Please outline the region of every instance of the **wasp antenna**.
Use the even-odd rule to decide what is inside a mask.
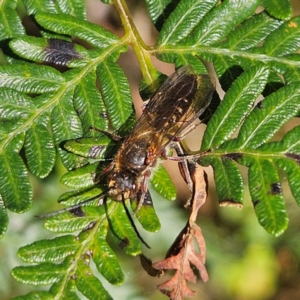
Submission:
[[[99,132],[105,135],[111,139],[112,140],[116,141],[120,141],[122,138],[122,137],[112,132],[106,131],[92,126],[91,125],[89,129],[92,130]]]
[[[122,200],[123,206],[125,210],[127,216],[136,234],[140,240],[147,248],[151,249],[151,248],[142,237],[138,231],[135,224],[127,207],[125,203],[124,195],[122,193]]]
[[[101,200],[103,200],[109,189],[108,189],[103,192],[102,193],[95,196],[79,203],[66,208],[49,213],[35,216],[35,217],[40,218],[46,218],[57,215],[63,213],[67,211],[71,211],[75,209],[79,208],[92,201],[98,198],[99,198],[99,202]],[[98,203],[99,206],[103,204],[104,203]]]

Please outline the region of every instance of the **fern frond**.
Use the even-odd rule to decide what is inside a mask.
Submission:
[[[19,213],[30,209],[33,191],[28,177],[29,172],[42,179],[52,171],[58,154],[68,171],[60,181],[72,190],[60,195],[59,202],[71,210],[48,218],[43,226],[49,231],[66,235],[53,239],[38,241],[20,249],[18,256],[29,265],[15,268],[12,273],[16,281],[38,285],[50,284],[49,291],[34,292],[16,299],[77,299],[76,289],[89,299],[112,299],[98,278],[99,271],[110,284],[118,285],[123,282],[124,276],[112,246],[120,247],[126,253],[134,256],[142,253],[141,244],[122,204],[99,198],[104,189],[100,177],[122,143],[110,138],[127,136],[135,121],[129,82],[116,60],[131,46],[136,55],[144,77],[144,85],[153,93],[163,78],[151,63],[151,55],[178,66],[190,64],[197,74],[207,73],[207,63],[211,63],[225,93],[223,101],[215,94],[213,103],[203,115],[207,126],[200,150],[189,153],[203,166],[212,165],[220,204],[242,207],[244,195],[244,180],[238,165],[248,168],[248,186],[258,221],[270,234],[279,235],[286,229],[288,222],[282,188],[281,170],[286,173],[291,190],[296,202],[300,205],[300,172],[299,127],[294,127],[280,140],[275,140],[275,135],[287,122],[299,115],[300,33],[300,16],[292,17],[292,6],[288,0],[193,1],[145,0],[150,19],[158,31],[156,46],[144,45],[124,0],[107,0],[102,2],[114,5],[124,28],[124,36],[120,38],[107,29],[87,21],[84,2],[79,0],[23,0],[26,13],[36,24],[41,37],[28,36],[16,11],[17,0],[0,3],[0,22],[3,26],[0,36],[5,64],[0,66],[0,237],[5,233],[8,222],[7,209]],[[146,193],[144,204],[136,215],[143,228],[152,232],[159,230],[160,225],[150,193]],[[164,168],[159,167],[151,179],[152,185],[165,199],[174,200],[177,192]],[[94,200],[81,207],[71,207],[89,199]],[[133,198],[130,205],[134,212],[138,205]],[[195,279],[187,261],[187,273]],[[198,253],[190,241],[193,255]],[[109,128],[114,132],[103,135]]]
[[[203,162],[212,164],[216,172],[216,181],[220,186],[218,190],[219,197],[221,202],[230,203],[242,202],[240,196],[232,197],[233,193],[229,191],[225,192],[228,188],[223,189],[226,179],[230,178],[229,173],[236,173],[234,163],[227,172],[222,173],[218,171],[223,164],[223,169],[228,164],[228,160],[232,160],[242,164],[249,168],[248,178],[251,197],[260,223],[265,227],[267,231],[277,236],[286,229],[288,223],[280,180],[276,166],[283,168],[287,172],[291,172],[292,170],[287,167],[297,161],[299,156],[299,153],[296,145],[290,149],[285,149],[284,145],[287,143],[296,143],[295,133],[298,129],[294,128],[281,142],[269,142],[274,135],[285,123],[298,114],[300,109],[299,102],[299,91],[298,84],[294,83],[284,87],[266,97],[265,99],[258,103],[243,122],[237,137],[233,139],[225,141],[227,133],[221,129],[223,124],[229,119],[238,120],[238,114],[236,115],[234,111],[235,104],[225,109],[226,104],[225,99],[218,108],[210,123],[205,133],[202,146],[204,150],[210,149],[210,153],[203,157]],[[232,90],[238,91],[239,82],[244,77],[247,72],[244,72],[233,84],[226,96],[230,96]],[[289,181],[295,197],[299,197],[296,185],[293,181]],[[242,189],[242,182],[239,180],[238,189]],[[237,185],[232,182],[231,187],[237,189]],[[297,174],[300,170],[297,168],[292,172]],[[242,109],[247,113],[247,106]],[[219,141],[214,137],[220,135]],[[219,120],[213,120],[219,116]],[[276,162],[280,160],[280,165]],[[299,198],[295,199],[299,203]],[[231,99],[236,99],[236,96]],[[285,161],[286,165],[282,162]]]

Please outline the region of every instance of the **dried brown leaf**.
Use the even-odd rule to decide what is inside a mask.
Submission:
[[[183,279],[179,271],[177,271],[173,277],[169,280],[162,284],[158,286],[158,288],[162,293],[166,295],[172,300],[183,300],[185,296],[186,297],[191,297],[195,295],[195,292],[190,289],[186,284],[186,282],[184,278]],[[176,288],[178,287],[178,283],[179,283],[180,289]]]
[[[185,227],[180,233],[169,250],[166,259],[153,264],[152,267],[156,269],[167,270],[176,270],[175,275],[169,280],[158,286],[158,289],[172,300],[179,300],[193,296],[196,294],[187,285],[187,281],[192,282],[196,282],[196,277],[191,266],[191,265],[195,266],[204,282],[208,280],[208,274],[205,265],[206,250],[205,243],[201,230],[195,222],[199,208],[204,204],[207,196],[206,186],[206,175],[203,169],[199,165],[194,162],[187,162],[189,173],[184,175],[186,180],[192,182],[193,190],[193,195],[189,202],[189,206],[192,210],[188,222]]]
[[[202,253],[198,253],[195,248],[194,237],[193,235],[194,231],[197,232],[198,238],[204,242],[203,236],[202,239],[200,237],[201,232],[200,228],[197,229],[195,224],[195,229],[190,230],[184,237],[184,242],[180,250],[177,255],[169,257],[164,260],[154,263],[153,266],[156,269],[162,269],[166,270],[175,269],[176,271],[175,275],[171,279],[157,287],[165,294],[169,290],[170,299],[178,300],[184,297],[188,297],[192,295],[193,291],[188,288],[185,281],[196,282],[196,277],[191,267],[191,264],[196,267],[203,281],[208,281],[208,274],[205,267],[205,256],[203,257]],[[202,243],[201,248],[206,247]],[[199,245],[198,241],[196,245]]]
[[[206,174],[202,167],[196,163],[192,162],[194,163],[189,163],[189,169],[193,171],[191,172],[190,172],[192,183],[193,181],[193,188],[192,207],[192,211],[189,220],[191,226],[196,221],[198,212],[201,206],[205,203],[207,196],[207,183]]]

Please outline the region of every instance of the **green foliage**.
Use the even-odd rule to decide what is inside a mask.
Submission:
[[[34,292],[17,299],[77,299],[76,289],[89,299],[111,299],[90,265],[91,259],[98,270],[111,284],[120,285],[125,278],[110,244],[118,245],[129,255],[141,254],[141,245],[122,204],[108,200],[105,205],[99,205],[97,197],[103,190],[103,185],[94,185],[120,145],[114,134],[125,136],[132,127],[134,114],[129,83],[123,71],[116,62],[122,53],[131,45],[136,55],[142,71],[145,85],[152,88],[159,80],[159,75],[151,62],[151,56],[156,56],[163,61],[173,63],[177,66],[191,64],[197,73],[207,73],[203,61],[211,62],[226,95],[209,121],[203,138],[198,163],[213,167],[218,196],[221,205],[242,205],[244,196],[243,180],[238,164],[245,166],[248,170],[247,180],[252,201],[259,222],[270,234],[279,235],[287,228],[288,220],[283,195],[280,171],[284,172],[295,200],[300,205],[300,170],[299,127],[294,127],[280,140],[274,138],[277,132],[300,112],[299,95],[300,58],[298,53],[300,46],[300,17],[292,17],[292,7],[289,1],[263,0],[220,1],[213,0],[145,1],[150,18],[159,32],[156,45],[149,48],[141,39],[124,0],[102,1],[116,7],[126,34],[120,38],[108,30],[87,21],[83,1],[77,0],[59,1],[23,0],[26,13],[36,22],[41,38],[27,35],[16,9],[17,1],[5,0],[0,5],[1,38],[4,63],[0,68],[0,237],[6,232],[8,221],[6,209],[20,213],[31,208],[32,188],[28,176],[29,172],[40,178],[46,177],[52,171],[58,154],[68,172],[61,178],[62,183],[73,190],[61,195],[59,202],[69,207],[92,198],[96,200],[81,208],[49,217],[43,226],[51,232],[68,234],[51,240],[38,241],[19,250],[19,258],[32,265],[14,268],[12,275],[20,282],[36,285],[51,285],[49,291]],[[174,200],[177,194],[166,171],[160,166],[151,179],[153,187],[167,199]],[[146,230],[156,232],[161,226],[152,205],[143,205],[136,217]],[[110,128],[113,132],[112,136],[102,134]],[[260,5],[265,9],[261,13],[255,13]],[[132,200],[131,207],[133,212],[137,204]],[[257,103],[258,95],[266,97]]]
[[[0,39],[3,40],[15,37],[21,36],[25,34],[25,30],[21,23],[20,17],[18,15],[16,11],[17,2],[19,2],[16,0],[6,0],[1,3],[0,14],[0,23],[2,24],[6,24],[6,26],[2,26],[2,29],[0,35]]]

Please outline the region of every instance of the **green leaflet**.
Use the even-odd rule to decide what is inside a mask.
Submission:
[[[99,195],[103,192],[103,190],[97,186],[91,186],[93,187],[87,189],[81,190],[70,191],[63,194],[59,197],[58,202],[62,204],[67,206],[71,206],[79,203],[80,202],[93,198],[94,198]],[[91,205],[96,205],[94,204],[98,202],[97,198],[94,202],[91,202]]]
[[[0,87],[6,87],[18,90],[18,91],[28,93],[35,93],[37,94],[46,92],[50,92],[58,90],[65,81],[61,73],[52,68],[45,66],[39,66],[28,64],[24,65],[13,65],[9,66],[5,65],[0,66]]]
[[[0,221],[1,219],[0,228],[0,237],[1,239],[4,235],[7,229],[9,219],[7,214],[5,206],[3,201],[1,197],[0,200]]]
[[[50,289],[50,293],[53,295],[52,298],[55,297],[64,300],[80,300],[80,299],[75,292],[75,284],[74,280],[67,280],[66,282],[65,278],[62,278],[62,279],[53,284]]]
[[[51,240],[41,240],[20,248],[18,252],[18,256],[25,262],[37,263],[46,262],[57,262],[61,261],[68,256],[75,253],[76,249],[80,247],[80,243],[74,236],[70,235],[65,235]]]
[[[290,54],[284,57],[288,60],[289,60],[289,65],[284,65],[280,63],[274,63],[274,69],[277,68],[282,71],[280,73],[284,75],[284,79],[286,83],[296,82],[299,81],[300,77],[300,73],[299,70],[298,65],[300,61],[300,56],[296,53],[294,54]]]
[[[199,0],[188,0],[179,2],[175,9],[164,23],[157,41],[157,45],[175,44],[184,38],[187,37],[203,17],[217,2],[216,0],[203,1]]]
[[[94,185],[94,180],[96,172],[98,167],[98,163],[92,163],[94,164],[89,164],[71,171],[65,174],[61,177],[61,183],[67,186],[67,187],[80,189],[90,187]]]
[[[243,69],[239,66],[237,66],[235,60],[232,59],[221,55],[218,55],[213,58],[214,63],[216,70],[217,76],[219,77],[219,81],[221,86],[224,91],[227,91],[231,86],[234,81],[243,73]]]
[[[81,121],[83,125],[83,133],[85,137],[90,136],[94,136],[99,135],[96,130],[91,129],[91,127],[96,129],[107,130],[108,128],[108,118],[106,115],[106,111],[103,100],[99,91],[95,86],[96,78],[96,73],[90,72],[84,77],[78,85],[75,90],[74,97],[74,108],[78,113]]]
[[[244,163],[249,167],[248,175],[249,179],[249,187],[250,193],[258,220],[263,227],[270,233],[276,235],[280,235],[287,227],[288,223],[288,219],[283,198],[283,196],[278,174],[274,165],[270,160],[262,159],[247,158]]]
[[[235,26],[239,24],[254,13],[255,9],[260,5],[260,1],[254,0],[249,1],[245,0],[239,1],[223,1],[222,3],[209,13],[203,19],[194,29],[193,34],[184,39],[182,43],[185,45],[211,45],[219,41],[227,35]]]
[[[280,168],[287,174],[288,178],[289,185],[293,195],[298,204],[300,201],[300,180],[299,182],[300,175],[300,171],[298,163],[299,156],[300,150],[300,140],[299,142],[300,126],[295,127],[286,134],[281,141],[268,143],[261,146],[262,147],[257,148],[264,154],[270,153],[271,150],[274,161],[276,165]]]
[[[122,249],[128,254],[135,256],[141,253],[141,245],[139,240],[127,216],[123,207],[122,203],[113,202],[110,206],[111,213],[109,213],[109,217],[110,231],[112,236],[119,246]]]
[[[94,138],[82,138],[74,140],[67,141],[63,146],[66,150],[78,155],[89,158],[103,160],[108,159],[113,157],[117,143],[113,141],[108,137],[106,135],[102,135],[102,136]]]
[[[24,94],[7,88],[2,88],[0,91],[0,101],[1,109],[0,107],[1,126],[0,131],[6,134],[10,133],[32,117],[33,117],[36,109],[36,106],[32,98],[30,98]],[[5,147],[5,138],[3,138],[2,147]]]
[[[170,6],[171,0],[148,0],[144,1],[146,2],[148,12],[151,19],[154,24],[157,24],[158,28],[159,30],[160,28],[162,23],[167,19],[169,12],[170,11],[165,11],[165,10],[169,4]]]
[[[93,275],[92,271],[93,270],[89,267],[81,260],[78,265],[78,267],[76,271],[76,277],[75,284],[79,291],[89,299],[93,299],[95,300],[99,299],[108,300],[113,300],[113,299],[104,288],[101,283],[99,279]]]
[[[32,125],[32,127],[27,131],[24,145],[27,162],[29,168],[32,173],[36,176],[42,178],[47,176],[53,168],[55,163],[56,154],[52,135],[47,127],[50,119],[49,114],[44,114],[39,117]]]
[[[153,206],[147,205],[144,204],[140,209],[135,215],[144,229],[150,232],[158,232],[161,226],[160,222]],[[131,205],[132,209],[133,213],[137,207],[137,205],[136,201],[133,201]]]
[[[18,267],[13,270],[13,275],[18,281],[23,282],[29,281],[37,285],[55,283],[50,290],[52,295],[60,295],[59,298],[68,299],[75,299],[76,295],[72,292],[75,283],[78,290],[91,299],[97,299],[102,298],[105,294],[106,299],[110,299],[110,295],[106,292],[98,278],[94,276],[89,266],[92,252],[93,259],[99,270],[111,283],[118,284],[122,283],[123,279],[123,275],[115,255],[106,243],[106,237],[108,221],[107,220],[104,207],[101,207],[84,207],[83,210],[85,216],[81,215],[82,219],[90,218],[87,224],[83,227],[85,230],[80,233],[78,237],[70,235],[60,237],[50,240],[44,240],[36,242],[21,248],[18,254],[23,261],[30,262],[39,263],[38,265],[27,267]],[[47,219],[51,222],[56,218],[62,220],[62,214]],[[53,262],[58,263],[63,260],[65,261],[60,264],[53,264]],[[81,228],[72,228],[73,231]],[[89,226],[91,221],[94,226]],[[32,275],[37,274],[38,278]],[[103,261],[103,256],[107,257]]]
[[[282,78],[277,75],[274,71],[272,71],[269,73],[269,77],[268,81],[269,81],[266,86],[262,94],[265,98],[266,97],[272,93],[277,91],[280,88],[284,86],[284,82]]]
[[[300,146],[299,133],[300,127],[298,126],[296,126],[285,135],[282,140],[282,145],[286,153],[299,153],[300,151]]]
[[[228,48],[234,50],[246,50],[251,48],[255,46],[261,42],[271,33],[279,27],[283,22],[277,19],[272,18],[268,14],[264,12],[254,15],[250,18],[245,21],[233,31],[229,33],[227,38],[224,42],[220,43],[219,47],[224,48]]]
[[[282,169],[287,175],[288,181],[293,195],[298,204],[300,201],[300,188],[299,181],[300,177],[299,160],[299,151],[300,147],[299,136],[300,127],[298,126],[289,131],[280,141],[265,143],[255,149],[251,148],[241,149],[236,148],[236,140],[227,142],[222,145],[221,149],[213,151],[214,153],[208,155],[201,158],[201,163],[206,165],[211,164],[214,169],[218,195],[220,202],[225,201],[225,205],[241,202],[239,197],[242,187],[242,182],[240,173],[231,160],[232,159],[249,168],[248,177],[250,193],[258,219],[262,226],[270,233],[277,236],[285,230],[288,224],[288,218],[286,212],[279,175],[276,167]],[[222,160],[218,158],[221,154]],[[231,200],[227,203],[227,199]],[[230,162],[229,166],[226,165]]]
[[[255,100],[264,89],[268,75],[268,69],[263,66],[258,66],[248,70],[241,75],[233,84],[226,94],[225,98],[221,103],[212,117],[208,125],[203,138],[201,149],[205,150],[213,147],[218,146],[230,137],[238,127],[250,111]]]
[[[300,21],[300,17],[295,17],[281,25],[278,29],[272,32],[266,39],[264,45],[264,52],[270,56],[284,56],[288,54],[292,53],[299,49],[300,43],[300,33],[299,29]],[[284,39],[282,37],[284,33]]]
[[[12,272],[12,276],[19,282],[36,285],[44,285],[51,284],[57,282],[64,276],[68,266],[68,261],[63,262],[65,263],[60,264],[46,263],[42,263],[38,265],[22,267],[18,267],[14,268]]]
[[[202,61],[197,57],[193,55],[184,53],[177,53],[176,52],[172,53],[164,54],[160,56],[165,62],[174,63],[175,63],[176,67],[184,66],[185,65],[189,65],[193,66],[195,73],[200,74],[204,74],[208,73]]]
[[[59,144],[64,141],[81,137],[82,133],[81,123],[73,107],[72,98],[74,91],[70,90],[63,95],[59,102],[51,112],[51,124],[54,137],[56,144],[60,145]],[[73,168],[78,165],[78,159],[72,154],[60,151],[63,162],[68,168]]]
[[[195,73],[200,74],[206,74],[207,72],[207,71],[202,61],[198,58],[192,55],[186,54],[178,54],[180,55],[176,55],[175,64],[177,66],[189,65],[193,66]]]
[[[100,64],[97,69],[97,74],[99,79],[101,83],[101,90],[103,97],[104,103],[106,104],[107,110],[109,114],[112,125],[115,130],[119,129],[126,121],[130,116],[132,112],[132,100],[130,92],[129,85],[128,81],[123,72],[121,68],[109,59],[108,60]],[[116,82],[115,78],[119,78]]]
[[[28,177],[28,173],[23,161],[20,157],[18,153],[22,147],[24,139],[24,135],[20,135],[16,136],[7,147],[0,152],[0,192],[6,208],[19,213],[26,211],[31,207],[32,189]]]
[[[96,47],[103,48],[108,46],[118,41],[117,37],[110,32],[99,26],[83,20],[82,19],[79,23],[75,17],[64,14],[45,14],[41,13],[36,15],[35,18],[40,25],[49,30],[62,34],[67,34],[72,36],[76,36]]]
[[[171,179],[169,175],[165,169],[161,164],[154,173],[152,178],[151,179],[151,183],[155,190],[165,198],[172,201],[176,199],[177,192]]]
[[[278,90],[277,92],[273,93],[263,100],[260,106],[255,108],[245,121],[242,126],[237,139],[234,142],[236,147],[240,149],[247,148],[256,148],[271,138],[277,130],[279,130],[282,125],[289,120],[299,112],[300,107],[299,100],[298,102],[300,92],[298,84],[291,84]]]
[[[127,118],[126,122],[116,131],[117,135],[121,137],[125,137],[129,135],[131,131],[137,120],[136,121],[136,116],[135,111],[132,111],[131,115]],[[117,140],[111,142],[112,146],[114,146],[114,144],[118,144],[116,145],[120,146],[120,144],[117,137]],[[113,153],[117,153],[114,151],[117,149],[114,149]],[[109,150],[109,147],[108,148]]]
[[[282,19],[288,19],[291,17],[292,13],[292,6],[289,0],[263,0],[262,3],[262,4],[269,14],[277,18]]]
[[[183,45],[190,45],[190,47],[183,46],[172,47],[169,43],[160,48],[161,52],[159,55],[163,60],[170,62],[174,62],[174,54],[181,55],[185,53],[191,53],[199,55],[202,58],[214,62],[214,66],[219,77],[223,75],[224,78],[220,79],[223,88],[223,80],[232,81],[237,77],[230,73],[235,70],[237,65],[242,66],[245,70],[252,66],[254,61],[259,62],[264,62],[272,69],[283,74],[287,82],[300,81],[299,68],[299,59],[296,54],[289,54],[299,48],[298,41],[298,17],[288,21],[280,27],[282,20],[275,19],[264,12],[254,15],[249,18],[246,14],[258,4],[240,1],[236,3],[229,1],[223,1],[221,5],[211,11],[202,19],[198,23],[191,34],[179,43]],[[166,30],[171,32],[175,28],[177,24],[171,24],[174,26],[167,26]],[[276,51],[276,55],[281,55],[282,59],[278,61],[277,56],[273,55],[273,51]],[[235,10],[237,19],[232,16],[231,10]],[[267,48],[260,46],[265,39]],[[186,1],[180,1],[181,5],[186,5]],[[205,47],[203,45],[211,45],[213,42],[215,46]],[[226,17],[227,12],[230,12],[230,16]],[[217,24],[216,20],[220,20],[220,24]]]
[[[56,3],[58,8],[61,13],[69,15],[76,18],[80,20],[86,20],[86,13],[85,4],[83,1],[79,0],[57,0]]]
[[[2,81],[2,85],[18,89],[25,92],[38,93],[45,93],[43,96],[30,99],[22,96],[24,100],[14,104],[10,99],[17,99],[21,97],[14,92],[5,92],[4,98],[10,101],[2,105],[2,117],[8,120],[1,129],[11,133],[15,129],[15,134],[19,132],[20,127],[22,131],[29,129],[26,139],[25,147],[30,169],[36,175],[42,177],[46,176],[52,169],[54,161],[54,148],[51,137],[47,131],[47,112],[53,108],[51,116],[52,129],[54,134],[54,139],[57,145],[64,140],[82,136],[81,124],[76,112],[75,113],[72,101],[74,90],[66,85],[62,87],[64,79],[59,72],[49,67],[39,66],[38,71],[34,70],[33,65],[27,64],[21,65],[14,65],[12,69],[7,68],[7,66],[3,67],[2,72],[5,79]],[[78,99],[76,108],[81,114],[81,120],[91,122],[85,125],[85,132],[88,131],[89,126],[101,127],[106,126],[107,120],[99,122],[100,118],[96,120],[97,114],[102,113],[105,117],[104,109],[101,98],[90,98],[91,104],[89,108]],[[74,168],[87,162],[83,159],[62,151],[58,149],[67,168]],[[72,81],[82,70],[76,71],[71,70],[64,74],[67,82]],[[80,84],[81,90],[77,89],[81,94],[76,93],[75,98],[82,95],[84,85],[89,84],[92,77],[84,76],[82,84]],[[95,117],[87,119],[87,115],[89,111],[93,111]],[[48,94],[44,92],[57,91],[57,94]],[[41,41],[45,41],[42,39],[30,40],[30,42]],[[34,60],[34,55],[26,57]],[[4,137],[4,144],[8,141]],[[20,105],[19,111],[15,108]],[[32,103],[36,101],[36,106]],[[43,153],[43,147],[45,147],[45,151]],[[76,81],[73,88],[77,85]],[[36,157],[40,158],[37,162]],[[20,74],[24,74],[23,78]]]
[[[222,159],[218,157],[206,158],[204,157],[201,163],[208,165],[212,165],[214,172],[214,177],[216,185],[216,188],[220,204],[220,205],[225,206],[232,206],[241,207],[243,204],[244,193],[243,182],[242,176],[240,171],[236,165],[231,159],[225,158]]]
[[[288,181],[292,194],[296,201],[299,206],[300,204],[300,172],[298,163],[295,161],[290,161],[284,158],[277,158],[279,159],[275,159],[275,161],[276,165],[280,168],[286,173],[288,177]]]
[[[73,233],[73,232],[78,230],[82,230],[88,227],[90,223],[97,221],[98,217],[97,215],[91,215],[79,216],[73,215],[69,212],[65,212],[54,216],[47,219],[44,224],[44,227],[48,230],[52,232],[61,233]]]
[[[119,285],[123,283],[124,279],[124,275],[119,264],[117,257],[113,251],[107,243],[106,239],[108,227],[108,221],[105,225],[104,223],[99,230],[95,238],[93,245],[91,249],[93,253],[93,260],[99,272],[112,284]]]
[[[72,60],[80,60],[81,66],[84,66],[89,60],[89,51],[83,47],[77,44],[67,41],[60,39],[51,39],[31,37],[26,36],[12,41],[10,42],[10,46],[16,54],[20,55],[20,56],[33,61],[40,62],[51,63],[56,65],[71,66]]]
[[[50,13],[57,13],[57,10],[54,2],[46,0],[23,0],[23,2],[27,9],[27,11],[29,15],[34,14],[41,12]]]
[[[19,296],[12,299],[16,300],[53,300],[53,295],[48,292],[44,291],[39,291],[35,292],[31,292],[23,296]]]
[[[244,50],[250,49],[256,46],[263,41],[268,35],[279,27],[282,23],[282,21],[272,18],[264,12],[260,13],[255,15],[245,21],[240,25],[233,31],[229,33],[226,39],[219,44],[218,47],[233,50]],[[235,79],[239,76],[241,72],[241,68],[236,65],[236,60],[231,57],[225,56],[221,54],[213,57],[214,67],[219,78],[222,87],[226,92],[229,87]]]
[[[0,7],[0,23],[3,24],[7,24],[6,26],[2,26],[2,28],[0,32],[0,40],[3,40],[12,38],[24,35],[25,31],[18,14],[15,9],[16,9],[17,4],[17,0],[5,0],[1,2]]]

